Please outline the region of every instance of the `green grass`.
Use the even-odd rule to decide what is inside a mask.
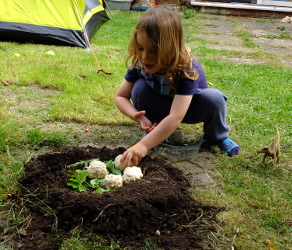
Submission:
[[[78,48],[23,44],[1,43],[0,52],[0,57],[5,59],[0,62],[1,71],[0,75],[0,79],[18,85],[27,85],[38,84],[44,88],[54,88],[60,91],[60,94],[55,96],[50,100],[51,104],[48,120],[60,120],[64,121],[73,120],[79,122],[104,123],[102,124],[116,123],[120,122],[115,119],[116,115],[121,120],[126,121],[114,107],[113,100],[117,85],[122,82],[125,71],[125,57],[127,50],[127,46],[134,24],[138,17],[139,13],[134,13],[120,12],[115,15],[111,21],[104,24],[92,41],[94,51],[97,56],[100,67],[113,75],[106,75],[102,73],[97,73],[99,67],[95,61],[93,54],[84,49]],[[48,51],[54,51],[55,55],[49,55],[45,53]],[[16,57],[14,53],[19,53],[21,57]],[[85,78],[80,78],[77,76],[84,76]]]
[[[72,231],[70,236],[68,239],[64,240],[63,244],[60,250],[75,250],[96,249],[121,249],[119,245],[112,240],[112,242],[108,242],[104,239],[98,235],[91,235],[93,236],[87,238],[83,238],[80,236],[80,232],[76,229]]]
[[[216,169],[213,174],[217,184],[214,188],[193,190],[194,197],[206,204],[224,206],[227,210],[218,215],[218,232],[214,234],[218,240],[217,249],[229,249],[234,235],[234,228],[241,228],[236,240],[237,249],[267,249],[266,237],[272,240],[279,249],[288,249],[291,245],[291,168],[292,150],[291,133],[292,129],[291,112],[292,93],[291,89],[292,69],[282,65],[279,56],[270,54],[256,46],[252,41],[253,35],[235,19],[233,24],[237,31],[236,35],[242,39],[244,46],[253,49],[252,53],[232,51],[215,50],[208,47],[208,41],[197,36],[200,32],[204,32],[204,15],[192,13],[184,9],[186,17],[183,21],[186,40],[195,55],[204,67],[208,81],[212,83],[209,87],[217,88],[228,96],[228,113],[227,122],[231,128],[231,136],[242,148],[239,156],[234,158],[219,156],[216,162]],[[19,225],[28,219],[16,212],[15,205],[9,197],[19,190],[17,179],[22,176],[24,164],[32,158],[35,151],[40,151],[58,146],[76,145],[81,136],[81,131],[72,139],[72,124],[89,124],[119,126],[123,124],[133,124],[130,120],[119,113],[113,102],[114,95],[126,72],[125,61],[128,42],[135,24],[141,12],[111,11],[113,18],[102,26],[92,40],[92,44],[100,65],[104,70],[114,74],[108,75],[96,72],[99,68],[92,54],[85,49],[68,47],[0,42],[0,79],[10,86],[0,85],[0,134],[0,222],[5,221],[5,231],[15,231]],[[257,155],[255,151],[261,146],[269,144],[276,132],[276,125],[280,130],[282,149],[280,168],[270,164],[266,166],[261,165],[262,155]],[[99,243],[88,239],[82,239],[76,232],[72,232],[72,236],[64,242],[62,249],[76,249],[70,247],[75,245],[82,249],[97,247]],[[249,58],[261,61],[258,65],[237,64],[227,61],[227,57]],[[104,138],[114,142],[122,134],[118,128],[117,134],[106,134],[105,130],[97,131],[92,140]],[[65,127],[57,131],[49,129],[49,124],[62,123]],[[151,247],[152,243],[145,240],[145,247]],[[55,51],[55,56],[46,54],[50,50]],[[112,243],[108,243],[114,247],[119,247]],[[14,55],[19,52],[20,58]]]

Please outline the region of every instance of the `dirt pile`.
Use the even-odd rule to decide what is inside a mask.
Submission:
[[[59,249],[64,238],[68,237],[70,231],[77,228],[81,231],[82,236],[97,234],[105,240],[113,239],[122,247],[129,247],[126,249],[138,249],[143,247],[147,239],[153,241],[157,247],[164,249],[212,249],[211,242],[208,238],[210,231],[214,230],[213,226],[216,215],[221,209],[214,207],[203,206],[194,200],[188,192],[189,184],[181,171],[164,161],[146,156],[139,165],[145,176],[139,181],[127,184],[117,190],[100,195],[87,193],[76,193],[66,185],[69,171],[68,165],[81,161],[97,158],[103,161],[113,160],[117,155],[122,153],[125,149],[121,148],[110,149],[106,147],[97,148],[89,147],[69,147],[63,148],[56,152],[41,155],[25,166],[25,176],[19,181],[23,188],[23,197],[25,201],[25,207],[32,216],[32,221],[26,226],[26,232],[18,243],[18,249]]]

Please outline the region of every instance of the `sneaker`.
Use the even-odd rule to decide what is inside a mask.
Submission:
[[[235,142],[228,138],[221,140],[218,145],[221,150],[225,153],[227,153],[227,155],[231,157],[238,154],[240,150],[240,148]]]

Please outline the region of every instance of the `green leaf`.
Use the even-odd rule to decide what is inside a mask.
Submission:
[[[79,185],[80,184],[77,184],[73,182],[67,182],[67,186],[70,186],[74,188],[75,189],[77,189]]]
[[[80,187],[79,185],[77,189],[78,191],[79,192],[85,192],[86,190],[86,186],[80,185]]]
[[[107,169],[111,171],[114,167],[114,162],[111,160],[107,161],[104,162],[107,168]]]
[[[87,185],[85,182],[88,175],[88,172],[85,170],[83,170],[77,169],[72,176],[73,177],[69,179],[67,183],[67,187],[68,186],[74,187],[72,188],[75,189],[79,192],[81,192],[86,191]]]
[[[111,159],[110,161],[103,162],[105,163],[107,168],[110,172],[110,173],[118,175],[122,175],[122,171],[115,168],[114,163]]]
[[[82,182],[86,181],[87,175],[88,177],[88,172],[85,170],[81,170],[77,169],[74,174],[76,178],[76,181],[77,179],[80,183],[84,183]]]
[[[101,187],[103,185],[104,181],[104,179],[91,179],[89,183],[89,186],[93,188]]]
[[[94,192],[92,193],[101,194],[107,191],[107,190],[104,189],[100,187],[98,188],[94,191],[92,191]]]
[[[82,169],[82,170],[86,168],[89,164],[90,161],[79,161],[81,162],[77,162],[66,167],[71,168],[75,168]]]
[[[75,163],[68,166],[66,167],[70,168],[74,168],[83,170],[89,166],[90,162],[92,162],[94,160],[99,160],[97,159],[92,159],[90,160],[84,161],[80,161]]]

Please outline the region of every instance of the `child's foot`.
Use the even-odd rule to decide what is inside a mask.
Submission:
[[[231,157],[238,154],[240,150],[240,148],[235,142],[228,138],[221,140],[218,145],[221,150],[226,153],[227,153],[227,155]]]

